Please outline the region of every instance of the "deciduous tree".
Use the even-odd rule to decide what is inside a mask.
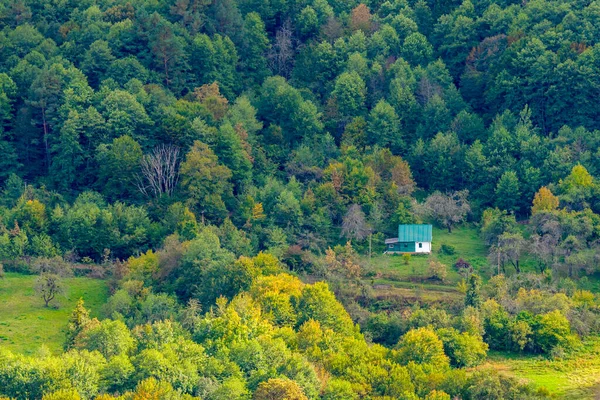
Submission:
[[[434,193],[428,197],[424,205],[428,214],[437,221],[451,233],[454,226],[464,220],[470,211],[470,206],[468,200],[467,202],[468,191],[461,191],[445,195],[439,192]]]
[[[49,307],[49,304],[58,296],[65,293],[66,288],[61,277],[54,273],[43,272],[45,273],[40,274],[36,279],[34,288],[36,292],[43,300],[45,304],[45,307]]]

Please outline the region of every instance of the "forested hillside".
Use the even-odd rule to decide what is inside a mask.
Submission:
[[[19,399],[256,399],[535,399],[552,395],[547,389],[478,367],[491,351],[566,360],[592,348],[600,333],[600,2],[587,0],[71,0],[0,0],[0,279],[8,271],[12,282],[31,282],[20,275],[34,275],[38,307],[58,307],[70,281],[89,287],[109,286],[112,295],[92,319],[82,300],[72,314],[61,353],[32,349],[26,356],[3,349],[3,316],[0,311],[0,396]],[[382,256],[384,240],[397,234],[399,224],[434,223],[437,229],[431,256]],[[101,285],[88,285],[72,276],[105,280]],[[432,300],[421,294],[428,290],[449,294]],[[8,283],[0,289],[18,295]]]

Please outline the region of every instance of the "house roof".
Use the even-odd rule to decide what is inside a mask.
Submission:
[[[422,225],[399,225],[398,230],[398,242],[432,242],[432,225],[424,224]]]
[[[390,244],[397,243],[399,242],[398,238],[390,238],[385,240],[385,244]]]

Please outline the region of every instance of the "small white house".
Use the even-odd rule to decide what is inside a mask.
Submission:
[[[385,241],[386,247],[385,254],[404,253],[423,253],[427,254],[431,253],[432,245],[432,225],[422,224],[424,225],[399,225],[397,238],[390,238]]]

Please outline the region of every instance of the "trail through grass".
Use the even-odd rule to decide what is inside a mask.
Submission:
[[[60,309],[45,308],[42,299],[37,296],[33,289],[36,276],[7,273],[4,279],[0,279],[0,347],[7,348],[12,351],[27,354],[35,353],[43,345],[47,346],[52,353],[58,353],[62,348],[70,314],[79,298],[84,298],[86,308],[90,309],[92,316],[97,316],[101,306],[105,303],[108,296],[108,291],[105,281],[87,278],[71,278],[65,279],[67,290],[65,295],[58,298]]]

